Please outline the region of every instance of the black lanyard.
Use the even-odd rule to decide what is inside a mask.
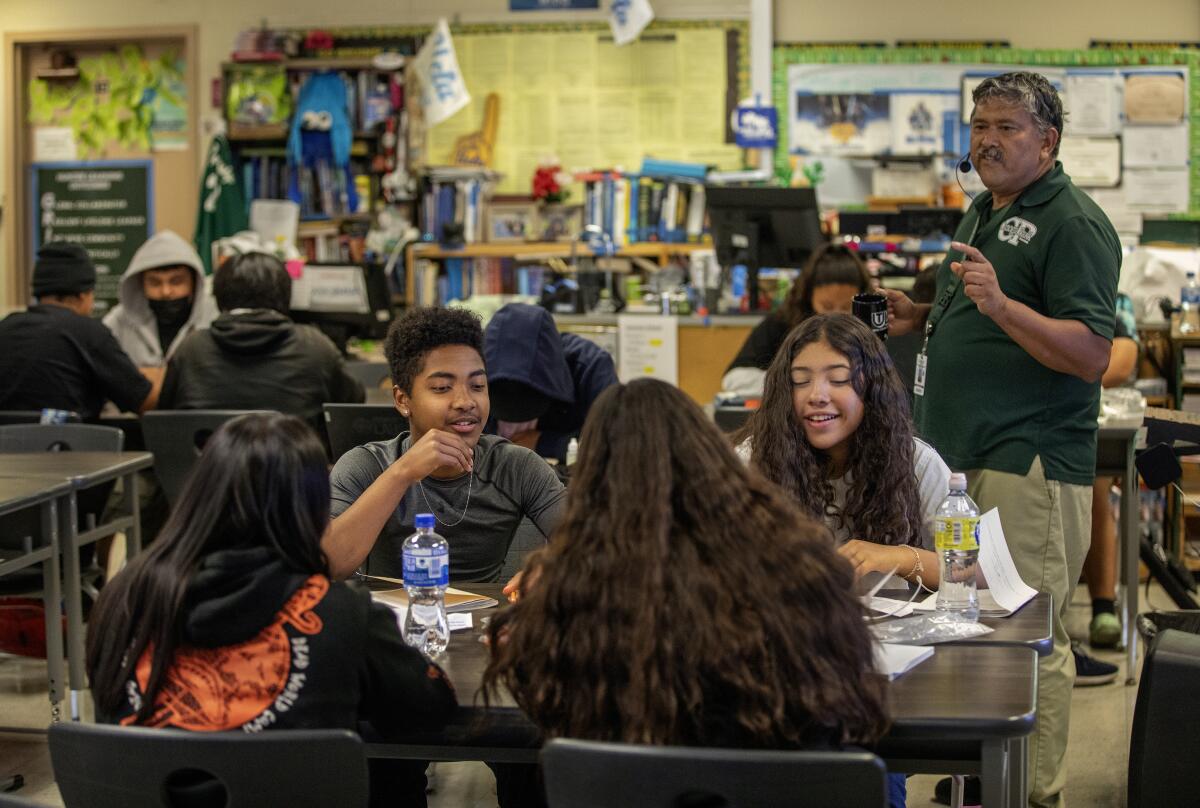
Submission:
[[[954,275],[951,280],[933,305],[927,318],[925,329],[925,337],[922,349],[922,354],[927,351],[928,342],[934,331],[937,324],[950,306],[962,284],[960,276]],[[966,242],[970,246],[975,246],[974,241],[980,228],[981,218],[976,210],[976,218]],[[1012,202],[1002,210],[993,212],[988,218],[988,224],[1000,218],[1012,207]]]

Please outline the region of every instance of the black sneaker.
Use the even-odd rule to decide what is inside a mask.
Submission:
[[[1076,676],[1074,686],[1079,687],[1102,685],[1115,681],[1119,670],[1118,666],[1093,658],[1082,651],[1080,642],[1072,642],[1072,652],[1074,656],[1076,671]]]
[[[978,808],[981,803],[981,785],[979,776],[969,775],[964,777],[963,808]],[[950,805],[951,789],[951,778],[947,777],[937,781],[933,802],[945,805]]]

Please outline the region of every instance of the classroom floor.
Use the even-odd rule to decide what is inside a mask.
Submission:
[[[1092,808],[1118,808],[1125,804],[1128,741],[1132,724],[1136,687],[1124,687],[1124,652],[1102,651],[1093,655],[1123,667],[1115,684],[1073,690],[1067,797],[1070,805]],[[0,723],[6,728],[24,728],[17,732],[0,732],[0,781],[18,772],[25,778],[25,785],[17,794],[47,806],[63,805],[53,781],[44,734],[42,730],[50,716],[45,694],[45,663],[10,657],[0,657]],[[436,789],[429,799],[430,808],[493,808],[496,804],[492,774],[482,763],[443,763],[436,766]],[[1072,602],[1068,627],[1074,637],[1085,638],[1090,612],[1086,589],[1079,587]],[[915,776],[909,780],[909,806],[916,808],[931,805],[936,776]],[[1155,583],[1147,605],[1143,589],[1141,608],[1173,609],[1170,600]],[[91,715],[91,702],[85,702],[84,715]]]

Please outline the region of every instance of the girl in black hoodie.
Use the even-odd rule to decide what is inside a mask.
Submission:
[[[357,728],[361,718],[380,731],[441,727],[457,703],[453,690],[442,670],[404,643],[393,612],[371,602],[367,592],[332,580],[319,542],[329,522],[329,485],[325,453],[314,431],[297,417],[274,414],[249,414],[230,421],[211,436],[180,499],[158,539],[104,588],[93,611],[87,642],[87,666],[95,700],[97,721],[203,731],[243,730],[252,732],[278,728]]]

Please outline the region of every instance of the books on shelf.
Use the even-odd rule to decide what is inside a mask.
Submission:
[[[479,257],[475,258],[448,258],[439,262],[419,257],[414,263],[414,304],[421,306],[440,306],[455,300],[464,300],[474,295],[518,294],[539,297],[551,270],[539,265],[526,265],[513,258],[503,257]]]
[[[496,172],[481,168],[448,166],[428,168],[424,176],[420,212],[421,229],[425,240],[447,241],[446,225],[453,224],[461,227],[461,238],[466,244],[484,240],[484,207],[492,186],[499,181],[501,175]]]
[[[685,176],[649,176],[611,171],[577,173],[576,179],[584,184],[584,223],[602,228],[618,249],[631,243],[653,241],[679,243],[700,241],[704,231],[705,199],[702,179]]]

